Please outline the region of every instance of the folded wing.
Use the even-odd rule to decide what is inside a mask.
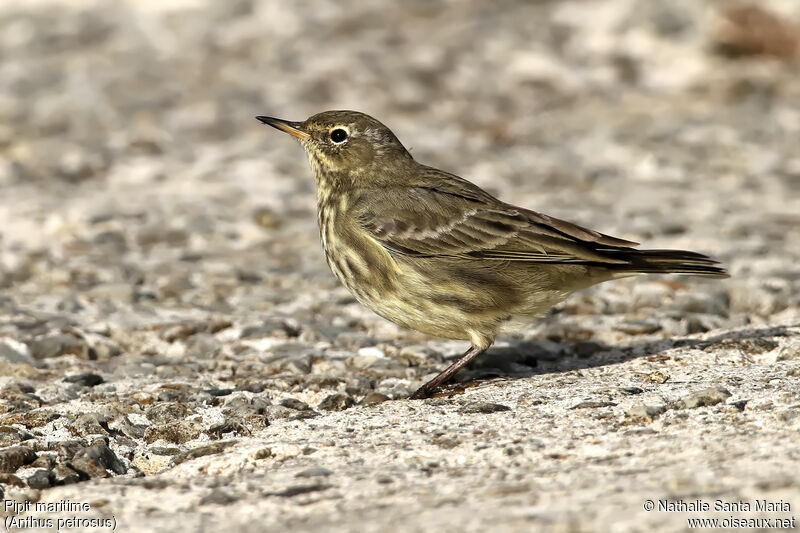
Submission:
[[[365,196],[354,206],[356,219],[370,235],[392,253],[426,257],[455,257],[487,260],[520,261],[548,263],[587,263],[626,264],[630,262],[619,253],[632,250],[636,243],[602,234],[565,221],[503,203],[467,181],[435,169],[426,169],[415,184],[401,188],[383,189],[381,193]]]

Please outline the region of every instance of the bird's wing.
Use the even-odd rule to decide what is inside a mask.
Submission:
[[[608,236],[559,219],[503,203],[470,182],[434,169],[428,169],[420,179],[410,186],[383,189],[363,196],[354,206],[354,215],[364,229],[390,252],[411,256],[440,257],[444,256],[492,260],[562,263],[594,263],[623,264],[629,262],[612,253],[631,249],[636,243]]]

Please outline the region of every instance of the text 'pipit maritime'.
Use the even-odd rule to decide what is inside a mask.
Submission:
[[[326,258],[333,273],[365,307],[399,325],[444,338],[469,340],[472,346],[463,356],[413,394],[414,399],[429,397],[468,363],[487,350],[504,324],[515,318],[538,317],[574,292],[601,282],[642,273],[674,273],[721,278],[728,274],[706,255],[678,250],[636,250],[637,243],[617,238],[500,201],[477,186],[457,176],[416,162],[393,133],[376,119],[355,111],[327,111],[313,116],[300,123],[260,115],[257,119],[297,138],[307,153],[316,178],[319,229]]]

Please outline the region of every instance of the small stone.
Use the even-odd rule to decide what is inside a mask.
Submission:
[[[385,358],[386,356],[385,352],[377,346],[370,346],[368,347],[363,347],[358,349],[357,354],[362,357]]]
[[[741,399],[743,400],[731,401],[730,400],[726,403],[729,405],[733,408],[738,411],[744,411],[746,407],[750,400],[748,399]]]
[[[35,489],[46,489],[53,485],[55,481],[55,475],[52,471],[43,469],[38,469],[30,476],[26,480],[29,487]]]
[[[70,466],[77,471],[83,473],[92,478],[99,477],[108,477],[108,470],[118,474],[124,474],[128,470],[115,454],[104,442],[100,441],[79,451],[73,458]]]
[[[442,355],[426,345],[409,345],[402,348],[397,356],[393,356],[394,359],[409,366],[417,367],[442,361]]]
[[[81,437],[91,435],[108,435],[109,431],[108,425],[105,417],[96,413],[87,413],[80,416],[68,426],[70,431],[73,435]]]
[[[373,405],[377,404],[382,403],[390,399],[387,395],[381,393],[375,392],[371,392],[364,397],[359,403],[359,405]]]
[[[592,408],[610,407],[618,405],[616,403],[608,401],[602,401],[586,400],[588,401],[583,401],[569,408],[569,409],[573,410],[575,409]]]
[[[55,457],[47,454],[42,454],[37,457],[37,459],[30,464],[31,467],[42,468],[48,470],[52,470],[56,463]]]
[[[13,473],[22,466],[27,465],[36,460],[37,456],[33,449],[26,446],[12,446],[0,450],[0,472],[9,473]]]
[[[90,348],[90,358],[94,360],[106,361],[121,354],[123,350],[117,345],[111,341],[103,340],[94,343]]]
[[[200,500],[201,505],[213,504],[220,505],[228,505],[237,501],[236,497],[227,491],[217,488],[215,488],[207,495]]]
[[[446,434],[445,435],[441,435],[434,438],[433,441],[435,444],[444,449],[451,449],[456,447],[461,444],[461,440],[455,436]]]
[[[227,396],[236,391],[232,388],[218,389],[220,388],[214,388],[212,389],[205,389],[204,392],[214,397],[220,397]]]
[[[327,477],[333,474],[331,470],[321,467],[311,467],[295,474],[295,477],[300,478],[326,477]]]
[[[626,413],[627,417],[633,420],[650,421],[666,411],[666,406],[661,404],[657,405],[653,405],[637,404],[629,409]]]
[[[266,413],[270,404],[269,400],[263,397],[253,396],[246,396],[236,391],[235,393],[228,397],[224,403],[223,412],[226,416],[237,416],[242,417],[254,415],[262,415]]]
[[[299,495],[326,490],[332,487],[332,485],[324,483],[318,482],[313,484],[292,486],[280,491],[269,494],[271,495],[283,497],[293,497]]]
[[[186,461],[205,456],[218,454],[237,443],[239,441],[233,440],[228,440],[226,441],[220,441],[213,444],[201,446],[181,453],[173,457],[172,462],[175,466]]]
[[[657,384],[662,384],[666,382],[670,379],[670,376],[659,371],[655,371],[645,377],[643,381],[646,383]]]
[[[621,323],[614,326],[614,329],[630,335],[640,335],[653,333],[658,331],[661,329],[661,325],[653,322],[648,322],[635,320]]]
[[[487,414],[506,411],[511,411],[510,407],[505,405],[487,402],[472,402],[463,406],[460,410],[461,413],[472,413]]]
[[[265,229],[274,229],[279,227],[281,218],[277,215],[269,207],[259,207],[254,210],[252,214],[252,221],[258,226]]]
[[[226,420],[221,423],[212,426],[205,432],[213,439],[220,439],[223,435],[232,433],[241,435],[250,433],[246,427],[239,421],[235,420]],[[268,420],[265,425],[269,425]]]
[[[304,402],[300,400],[293,398],[288,398],[281,400],[280,405],[287,408],[296,410],[301,411],[305,411],[310,410],[310,406]]]
[[[300,324],[294,320],[286,318],[271,318],[260,323],[244,327],[240,335],[240,339],[263,338],[297,338],[301,332]],[[301,355],[297,354],[290,353],[286,355]]]
[[[32,356],[36,359],[45,359],[67,355],[75,355],[83,359],[90,359],[89,354],[89,346],[84,340],[75,336],[67,334],[55,334],[33,341],[29,346]]]
[[[342,393],[336,393],[329,395],[321,401],[317,407],[318,409],[328,411],[339,411],[347,409],[355,404],[354,400],[349,395]]]
[[[706,406],[712,406],[723,402],[728,399],[731,395],[729,391],[722,387],[713,387],[688,394],[684,396],[676,403],[676,407],[680,409],[688,409]]]
[[[385,356],[381,355],[379,356],[371,353],[361,354],[359,350],[359,354],[348,359],[347,363],[351,367],[358,370],[365,370],[381,362],[385,361]]]
[[[152,406],[145,411],[145,416],[151,421],[157,424],[167,424],[183,420],[193,413],[187,406],[181,403],[173,402],[161,402]]]
[[[29,429],[40,427],[52,421],[61,417],[61,415],[48,410],[35,410],[19,413],[13,413],[3,416],[3,424],[19,424],[24,426]]]
[[[588,341],[582,341],[575,344],[572,348],[573,353],[579,358],[584,359],[589,358],[600,352],[607,350],[608,348],[596,342]]]
[[[114,420],[112,426],[113,430],[123,434],[127,437],[133,439],[137,439],[142,438],[147,427],[145,424],[135,424],[126,416],[122,417],[119,417]]]
[[[267,407],[265,413],[269,420],[284,419],[290,419],[304,413],[315,412],[310,410],[302,410],[298,411],[281,405],[273,405]]]
[[[321,416],[319,412],[309,409],[311,410],[303,411],[291,412],[288,417],[289,420],[302,420],[314,418]]]
[[[188,234],[185,230],[177,228],[166,228],[162,225],[158,224],[141,227],[136,234],[136,240],[138,245],[144,248],[148,248],[158,244],[164,244],[168,246],[181,246],[185,244],[188,238]]]
[[[782,346],[779,350],[777,356],[777,361],[782,361],[795,360],[800,359],[800,340],[793,339],[789,343]]]
[[[105,382],[102,376],[92,373],[84,373],[66,377],[63,381],[71,383],[75,383],[81,386],[88,387],[93,387],[97,385],[101,384]]]
[[[64,440],[57,443],[56,448],[58,459],[63,462],[71,460],[80,451],[86,447],[86,443],[82,440],[74,439],[76,440]]]
[[[30,353],[30,350],[28,346],[11,338],[2,338],[0,341],[0,360],[2,360],[13,363],[22,363],[32,365],[36,364]]]
[[[26,432],[10,426],[0,426],[0,447],[4,447],[16,445],[22,443],[23,441],[33,439],[32,435]]]
[[[17,476],[13,474],[7,473],[0,473],[0,497],[2,497],[2,486],[7,486],[24,487],[25,483]]]
[[[643,393],[644,391],[642,388],[634,386],[627,386],[623,387],[618,388],[623,394],[630,395],[637,395]]]
[[[147,448],[149,452],[154,455],[169,456],[174,456],[181,453],[181,449],[176,447],[156,446]]]
[[[792,422],[794,420],[800,418],[800,409],[796,408],[789,408],[776,413],[776,418],[780,421],[786,423]]]
[[[186,340],[186,352],[197,359],[211,359],[218,355],[221,349],[222,343],[212,334],[204,332],[199,332]]]
[[[198,438],[203,431],[203,427],[195,421],[182,420],[177,422],[172,422],[164,424],[157,424],[149,427],[145,430],[144,439],[148,444],[160,439],[177,444],[182,444],[191,440]]]
[[[161,330],[158,336],[167,342],[172,343],[179,340],[183,340],[203,330],[203,325],[198,322],[191,321],[172,325],[171,325]]]
[[[66,464],[60,464],[55,466],[52,471],[54,476],[53,485],[66,485],[79,482],[82,478],[81,474]]]

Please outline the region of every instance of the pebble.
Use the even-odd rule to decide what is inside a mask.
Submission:
[[[335,393],[327,396],[318,404],[317,408],[324,411],[340,411],[351,407],[356,404],[352,397],[347,394],[341,393]]]
[[[71,383],[75,383],[81,386],[86,387],[92,387],[96,386],[105,382],[102,376],[92,373],[84,373],[82,374],[78,374],[65,377],[63,381]]]
[[[653,384],[663,384],[667,382],[670,378],[670,376],[660,371],[656,371],[649,374],[644,378],[643,382]]]
[[[221,453],[228,448],[235,445],[238,441],[234,440],[226,440],[207,445],[200,446],[173,456],[172,464],[177,465],[183,463],[183,462],[210,455],[215,455]]]
[[[387,395],[377,392],[371,392],[366,395],[359,403],[359,405],[375,405],[390,400],[390,399]]]
[[[53,456],[43,453],[38,456],[36,460],[32,462],[29,466],[31,467],[40,468],[47,470],[51,470],[55,466],[56,462],[55,458]]]
[[[210,504],[221,505],[228,505],[238,501],[238,498],[226,490],[215,488],[200,500],[200,505],[206,505]]]
[[[204,429],[199,423],[193,421],[183,420],[179,421],[152,425],[147,428],[144,433],[144,439],[148,444],[161,439],[171,443],[180,444],[193,440],[199,437]]]
[[[146,409],[145,415],[150,421],[156,424],[162,424],[164,425],[183,420],[195,412],[182,403],[174,402],[160,402]]]
[[[72,459],[70,466],[78,472],[86,475],[91,478],[98,477],[108,477],[107,469],[117,474],[126,474],[127,468],[105,442],[100,441],[93,444],[78,451]]]
[[[14,473],[22,466],[30,464],[38,457],[32,448],[25,446],[12,446],[0,450],[0,472],[7,473]]]
[[[616,406],[617,404],[613,402],[607,401],[602,401],[588,400],[577,403],[568,409],[572,410],[577,409],[592,408],[596,408]]]
[[[38,469],[26,479],[28,486],[33,489],[45,489],[55,484],[56,476],[52,471],[43,469]]]
[[[67,464],[58,464],[53,469],[53,485],[67,485],[76,483],[86,478]]]
[[[789,342],[781,346],[777,354],[777,361],[789,361],[796,360],[800,359],[800,340],[796,339],[791,339]]]
[[[641,404],[637,404],[626,411],[626,416],[631,419],[635,420],[650,421],[667,411],[667,406],[662,404],[651,405]]]
[[[676,407],[680,409],[690,409],[707,406],[712,406],[726,401],[732,395],[728,390],[720,386],[716,386],[687,394],[676,403]]]
[[[496,403],[486,402],[470,402],[459,409],[459,412],[467,414],[471,413],[486,414],[508,411],[512,409],[508,406]]]
[[[301,471],[294,475],[295,477],[300,478],[328,477],[334,473],[330,470],[322,467],[313,467]]]
[[[109,435],[109,429],[107,421],[105,417],[96,413],[87,413],[80,416],[70,423],[68,427],[70,431],[74,436],[83,437],[94,435]]]
[[[333,486],[326,483],[318,482],[316,483],[290,486],[280,491],[274,492],[268,495],[283,497],[292,497],[305,494],[327,490]]]
[[[82,359],[89,359],[89,347],[85,340],[69,334],[54,334],[31,342],[29,346],[32,355],[34,359],[47,359],[67,355],[75,355]]]
[[[287,408],[302,411],[310,410],[310,406],[304,402],[298,399],[294,398],[285,398],[280,401],[280,405]]]
[[[21,363],[31,365],[35,365],[35,360],[31,355],[30,350],[28,346],[11,338],[2,338],[0,341],[0,360],[4,360],[13,363]]]
[[[13,474],[7,473],[0,473],[0,487],[4,486],[24,487],[25,483],[17,476]],[[0,497],[3,497],[2,491],[0,491]]]
[[[26,440],[32,439],[33,437],[30,433],[10,426],[0,426],[0,448],[19,444]]]
[[[642,335],[654,333],[663,328],[660,324],[653,322],[640,321],[629,321],[618,324],[614,326],[614,329],[630,335]]]

